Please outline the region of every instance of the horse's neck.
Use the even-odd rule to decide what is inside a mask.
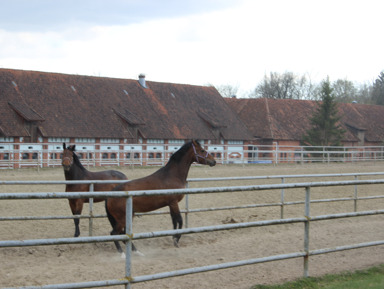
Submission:
[[[178,178],[181,181],[186,182],[190,168],[191,164],[192,164],[191,160],[187,159],[183,159],[178,163],[168,163],[165,168],[168,173],[174,177]]]
[[[69,171],[64,171],[66,180],[81,180],[85,178],[86,176],[88,171],[81,165],[79,166],[78,164],[74,163],[71,167]]]

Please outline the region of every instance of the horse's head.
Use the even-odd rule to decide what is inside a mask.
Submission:
[[[211,167],[216,165],[216,162],[213,156],[206,151],[200,144],[200,143],[194,140],[192,142],[192,146],[195,157],[197,163],[211,166]]]
[[[65,171],[69,171],[73,163],[73,156],[75,149],[75,145],[71,145],[67,147],[65,143],[63,143],[62,163],[62,165]]]

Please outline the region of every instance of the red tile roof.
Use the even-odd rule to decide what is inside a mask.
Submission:
[[[316,108],[316,102],[307,100],[281,99],[274,99],[258,98],[246,99],[226,98],[226,101],[240,117],[247,126],[251,133],[254,137],[268,140],[301,140],[303,135],[310,127],[310,118],[313,114]],[[344,137],[344,141],[358,142],[358,138],[351,128],[365,130],[365,140],[371,142],[382,142],[384,139],[384,106],[368,105],[352,103],[339,103],[338,107],[341,118],[341,125],[346,131]]]
[[[134,140],[136,129],[146,138],[161,139],[201,139],[214,140],[218,129],[223,138],[230,140],[246,140],[251,138],[246,127],[227,104],[214,87],[199,86],[146,81],[147,88],[143,88],[137,80],[85,76],[6,69],[0,69],[0,131],[6,136],[29,136],[24,126],[24,121],[35,122],[44,137],[116,138]]]

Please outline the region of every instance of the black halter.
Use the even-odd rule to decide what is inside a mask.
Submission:
[[[207,152],[209,151],[206,151],[206,155],[204,156],[199,155],[196,151],[196,149],[193,143],[192,144],[192,145],[196,159],[196,162],[199,162],[199,158],[202,158],[206,163],[206,158],[207,158],[209,153]]]

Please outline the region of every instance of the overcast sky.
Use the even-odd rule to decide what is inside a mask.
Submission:
[[[0,68],[6,68],[134,79],[141,73],[146,74],[147,80],[152,81],[204,85],[231,85],[239,87],[239,96],[247,95],[269,72],[292,72],[299,75],[307,74],[315,83],[329,76],[331,81],[341,78],[360,83],[372,82],[384,68],[384,52],[383,22],[384,0],[318,0],[103,0],[0,0]]]

